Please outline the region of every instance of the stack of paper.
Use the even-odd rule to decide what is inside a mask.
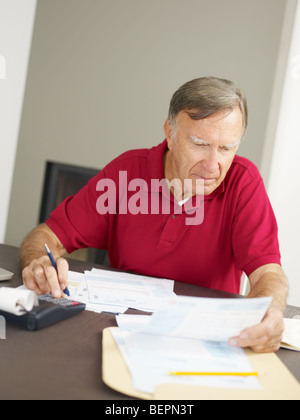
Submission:
[[[171,376],[169,372],[231,372],[248,373],[253,370],[243,349],[229,347],[227,343],[228,339],[239,334],[243,329],[251,327],[259,323],[264,316],[271,302],[271,298],[249,299],[219,299],[179,297],[164,303],[163,308],[150,317],[123,315],[116,317],[120,329],[110,329],[131,374],[133,386],[136,390],[152,394],[157,386],[163,384],[180,384],[228,388],[261,389],[256,377],[228,376]]]
[[[293,319],[284,319],[285,328],[282,341],[281,347],[284,348],[291,350],[300,352],[300,319],[297,317]]]
[[[92,269],[91,271],[87,271],[83,274],[73,272],[69,272],[69,281],[68,285],[72,300],[73,299],[87,304],[87,310],[97,312],[123,313],[129,308],[137,309],[148,312],[153,312],[160,306],[163,300],[177,296],[173,293],[174,285],[174,281],[165,279],[154,278],[130,274],[121,272],[96,269]]]

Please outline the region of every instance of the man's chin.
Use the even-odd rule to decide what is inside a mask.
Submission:
[[[217,189],[219,185],[213,184],[215,185],[204,185],[204,196],[207,196],[211,194]]]

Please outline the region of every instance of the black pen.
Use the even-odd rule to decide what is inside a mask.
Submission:
[[[56,271],[57,271],[57,265],[52,253],[51,252],[48,246],[47,245],[46,243],[45,246],[45,247],[49,258],[52,264]],[[70,293],[67,287],[64,291],[64,293],[68,296],[70,296]]]

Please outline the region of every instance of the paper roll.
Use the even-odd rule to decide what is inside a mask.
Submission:
[[[0,310],[19,316],[23,315],[27,312],[31,311],[34,306],[38,306],[38,301],[37,296],[34,291],[16,289],[10,288],[6,288],[2,287],[0,290]]]

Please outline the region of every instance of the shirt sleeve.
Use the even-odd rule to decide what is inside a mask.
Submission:
[[[102,215],[97,212],[97,198],[98,200],[97,186],[98,182],[105,177],[105,171],[101,171],[98,175],[91,180],[88,184],[75,195],[68,198],[61,203],[51,214],[46,223],[57,236],[69,253],[81,248],[90,248],[107,249],[108,225],[108,215]]]
[[[238,266],[249,277],[251,273],[260,267],[267,264],[274,263],[281,264],[281,258],[278,237],[278,228],[276,219],[262,179],[260,176],[253,179],[244,187],[243,187],[238,195],[234,220],[233,224],[232,239],[234,256]]]

